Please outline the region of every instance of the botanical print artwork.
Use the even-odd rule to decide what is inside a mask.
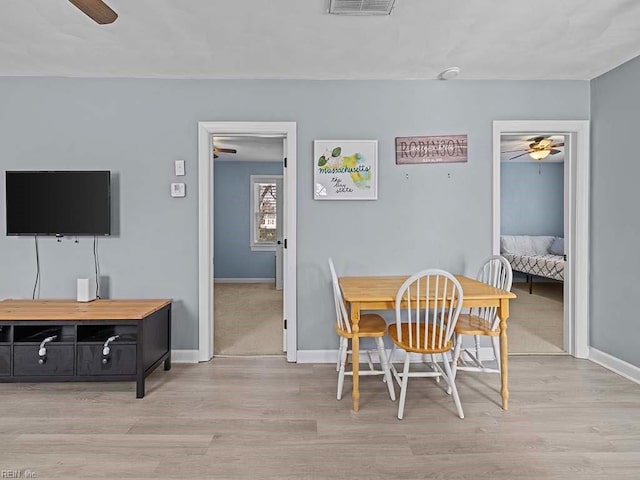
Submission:
[[[377,141],[315,141],[314,146],[314,176],[315,180],[314,199],[377,199],[377,193],[377,157]]]

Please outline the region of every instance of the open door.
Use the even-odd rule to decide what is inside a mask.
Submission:
[[[280,179],[276,180],[276,241],[275,260],[276,264],[275,273],[275,286],[276,290],[283,290],[283,257],[284,243],[283,228],[282,226],[284,218],[282,209],[283,207],[283,195],[284,197],[283,181],[281,177]]]
[[[285,200],[286,188],[285,182],[287,177],[285,173],[287,157],[287,137],[282,138],[283,150],[283,175],[281,179],[276,182],[277,193],[276,206],[276,216],[277,214],[276,227],[277,242],[276,249],[276,290],[283,290],[283,316],[282,320],[283,332],[283,352],[287,352],[287,341],[286,302],[287,298],[285,293],[284,284],[284,245],[286,234],[284,227],[285,221],[285,213],[284,209],[286,204]]]

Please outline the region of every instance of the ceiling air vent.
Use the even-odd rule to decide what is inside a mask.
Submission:
[[[346,15],[389,15],[393,9],[396,2],[396,0],[330,0],[329,7],[329,14]]]

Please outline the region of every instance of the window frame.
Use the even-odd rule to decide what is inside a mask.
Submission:
[[[256,184],[263,183],[277,183],[277,180],[282,180],[284,175],[250,175],[250,249],[253,251],[275,251],[277,247],[276,241],[272,242],[257,242],[257,236],[256,213],[258,213],[256,202]],[[278,213],[276,210],[276,218],[278,218]],[[276,195],[281,193],[276,190]]]

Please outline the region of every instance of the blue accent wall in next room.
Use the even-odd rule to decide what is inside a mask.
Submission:
[[[541,235],[564,236],[564,163],[514,163],[510,164],[501,163],[501,235]]]
[[[214,166],[214,278],[275,278],[275,251],[252,251],[250,247],[250,204],[251,198],[250,175],[282,175],[283,166],[281,162],[223,162],[215,161]]]

